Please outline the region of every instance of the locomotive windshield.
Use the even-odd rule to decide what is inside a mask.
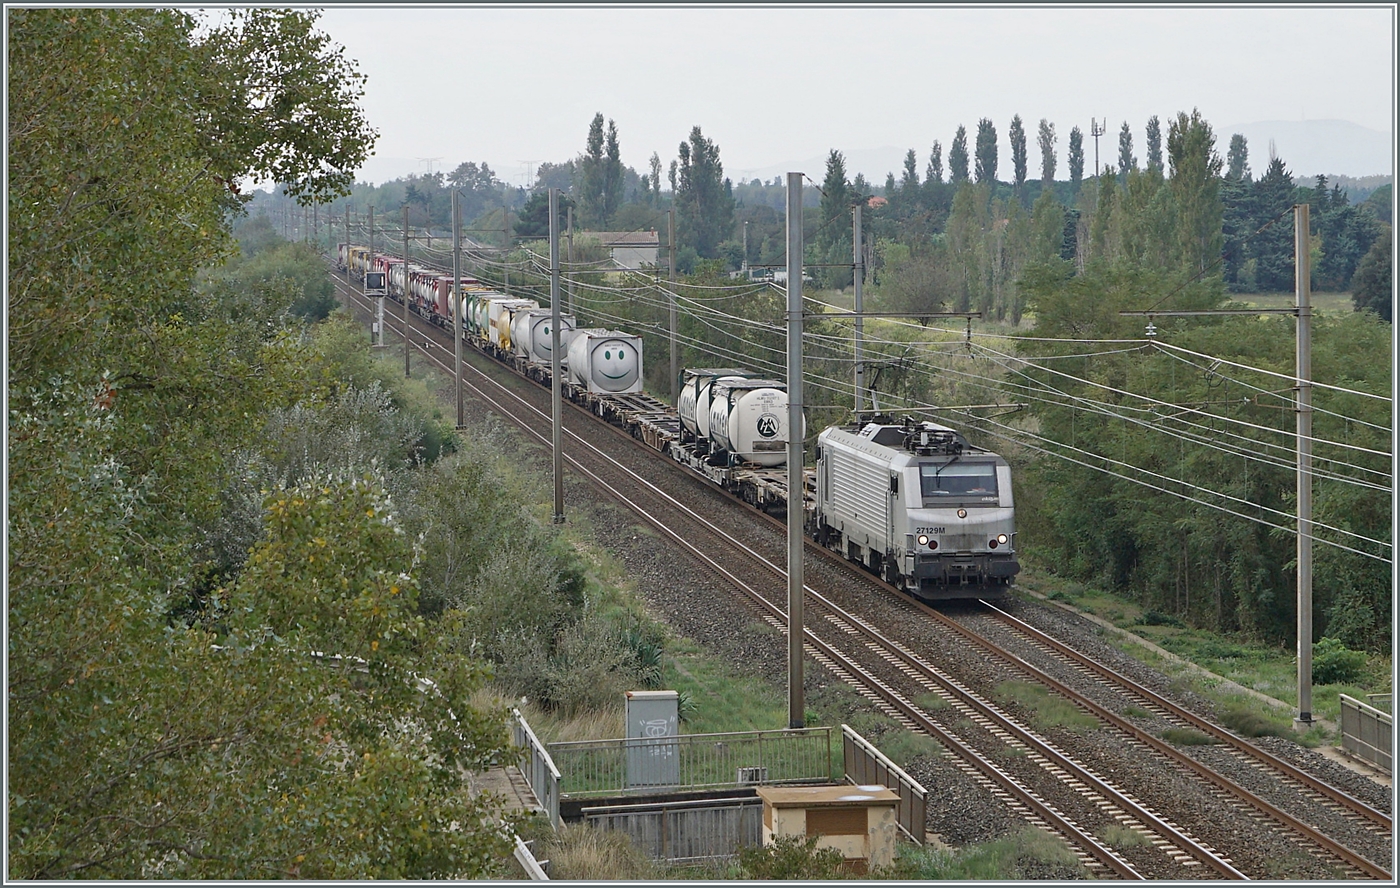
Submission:
[[[922,495],[925,506],[953,500],[983,502],[996,502],[998,498],[995,463],[964,462],[956,460],[948,463],[926,463],[920,465]]]

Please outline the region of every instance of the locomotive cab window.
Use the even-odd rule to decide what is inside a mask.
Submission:
[[[996,502],[998,498],[995,463],[954,462],[933,464],[927,463],[920,465],[922,496],[925,506],[953,500],[975,502]]]

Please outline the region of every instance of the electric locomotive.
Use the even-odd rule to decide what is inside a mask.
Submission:
[[[894,424],[882,418],[858,428],[829,427],[818,436],[816,468],[816,500],[808,517],[808,530],[816,540],[881,575],[886,581],[925,600],[984,597],[1003,593],[1019,570],[1015,547],[1014,507],[1009,464],[996,453],[973,447],[955,430],[930,422]]]

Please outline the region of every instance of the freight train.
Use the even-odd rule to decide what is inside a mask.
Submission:
[[[1001,596],[1017,574],[1015,514],[1010,468],[1003,457],[971,445],[960,432],[931,422],[876,416],[864,423],[824,429],[817,437],[815,468],[804,470],[804,527],[811,539],[861,565],[901,589],[925,601]],[[621,331],[578,327],[576,317],[561,313],[559,335],[563,395],[753,506],[775,515],[787,514],[788,399],[785,384],[738,367],[684,369],[676,409],[642,392],[642,337]],[[339,245],[339,269],[361,280],[367,270],[385,271],[390,296],[434,324],[452,329],[460,309],[466,342],[539,383],[551,384],[554,314],[532,299],[503,294],[473,278],[463,278],[454,299],[450,274],[351,244]]]

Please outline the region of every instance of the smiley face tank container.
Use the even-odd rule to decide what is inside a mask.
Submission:
[[[602,394],[623,394],[640,392],[642,388],[642,341],[640,336],[604,329],[589,328],[574,331],[568,351],[569,380],[591,392]]]

